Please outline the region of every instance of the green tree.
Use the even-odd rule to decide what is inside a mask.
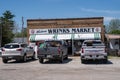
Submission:
[[[14,36],[13,32],[14,26],[14,22],[13,18],[16,16],[14,15],[9,11],[5,11],[1,17],[0,18],[2,29],[1,27],[2,31],[2,46],[7,43],[11,42]]]
[[[27,28],[23,28],[22,36],[25,37],[27,37]]]
[[[21,29],[21,32],[17,32],[15,35],[15,37],[27,37],[27,28],[23,28],[23,32]]]
[[[113,30],[109,33],[112,34],[120,34],[120,30]]]
[[[120,34],[120,19],[112,19],[109,24],[109,28],[108,32],[112,34]]]
[[[105,33],[109,32],[108,31],[108,29],[106,25],[103,26],[105,30]]]

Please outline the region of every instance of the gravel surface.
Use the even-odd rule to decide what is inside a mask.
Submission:
[[[2,63],[1,57],[0,60],[0,80],[120,80],[120,58],[110,58],[107,64],[105,64],[99,61],[90,61],[86,64],[81,64],[80,57],[69,57],[69,59],[64,61],[64,63],[60,63],[55,61],[47,61],[43,64],[40,64],[38,60],[32,61],[30,60],[25,63],[12,61],[6,64]]]

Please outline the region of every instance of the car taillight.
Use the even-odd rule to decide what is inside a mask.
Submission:
[[[20,49],[17,49],[17,51],[22,51],[21,47]]]
[[[81,52],[84,53],[84,49],[82,47]]]

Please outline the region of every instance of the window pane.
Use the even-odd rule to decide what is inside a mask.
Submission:
[[[12,48],[19,48],[19,45],[5,45],[5,48],[9,48],[7,49]]]

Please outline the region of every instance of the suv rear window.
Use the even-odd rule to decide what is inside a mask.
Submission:
[[[15,45],[12,44],[10,45],[5,45],[4,48],[12,49],[13,48],[19,48],[19,45],[13,44]]]

